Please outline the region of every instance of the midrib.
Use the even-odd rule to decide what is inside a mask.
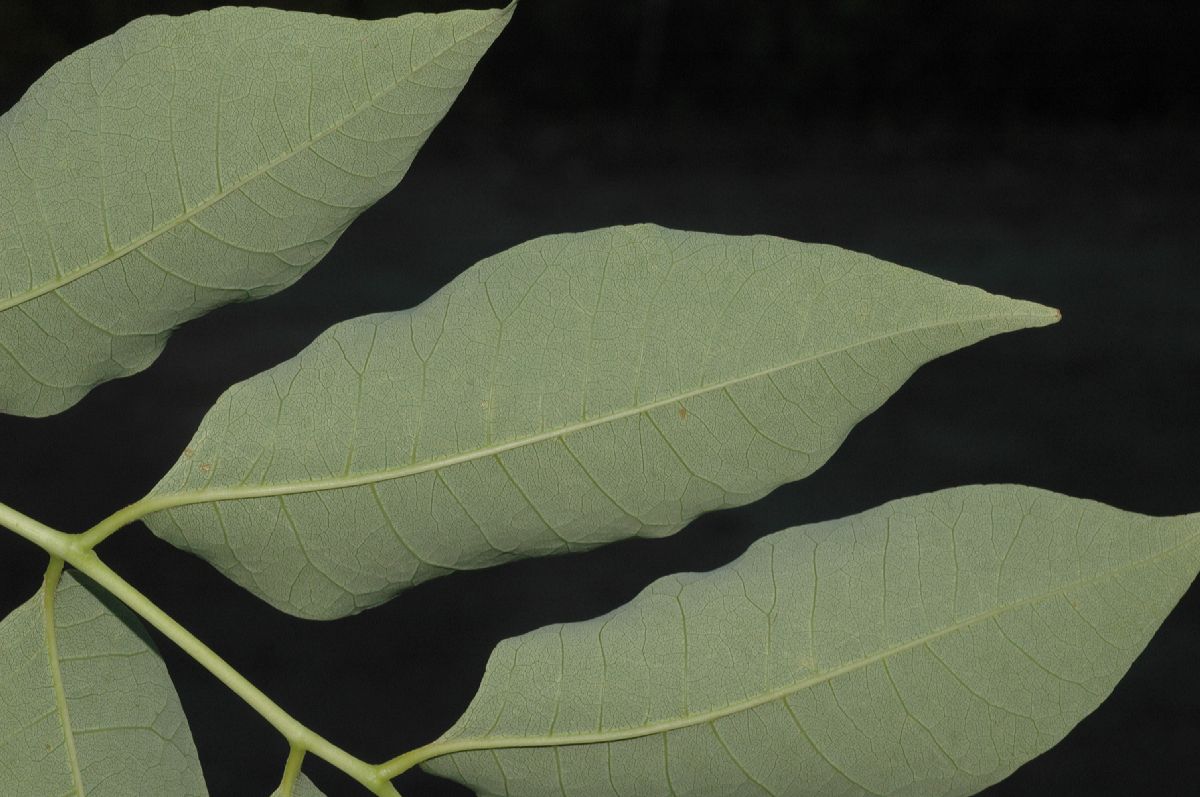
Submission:
[[[61,560],[49,572],[44,584],[43,607],[47,653],[56,706],[64,736],[64,741],[74,789],[78,797],[85,797],[85,793],[72,725],[63,682],[57,644],[55,614],[55,599],[63,567]]]
[[[399,87],[402,81],[396,80],[392,84],[298,147],[275,158],[257,169],[250,172],[198,204],[143,235],[99,258],[58,277],[0,301],[0,313],[54,291],[124,257],[165,233],[187,222],[218,202],[300,153],[308,150],[320,140],[345,126],[347,122],[374,105],[376,100]],[[435,54],[408,73],[409,77],[414,76],[447,53],[496,22],[493,18],[488,23]]]
[[[565,436],[593,427],[646,413],[662,407],[758,379],[795,367],[886,340],[906,335],[970,323],[1026,318],[1048,323],[1058,318],[1054,310],[1047,314],[1019,313],[1005,313],[961,318],[899,330],[814,354],[744,375],[669,396],[658,400],[502,443],[416,464],[347,476],[264,485],[150,495],[135,504],[138,510],[130,520],[169,508],[200,503],[268,497],[343,489],[402,478],[494,456],[523,447]]]
[[[490,749],[540,747],[604,743],[632,739],[705,724],[778,700],[872,665],[1013,611],[1097,582],[1113,578],[1127,570],[1147,565],[1172,556],[1200,539],[1199,532],[1191,535],[1174,547],[1149,557],[1131,562],[1094,576],[1080,579],[1036,595],[974,615],[962,621],[780,688],[706,712],[619,731],[551,736],[508,737],[504,736],[467,738],[434,742],[422,749],[422,754],[413,764],[457,752]]]

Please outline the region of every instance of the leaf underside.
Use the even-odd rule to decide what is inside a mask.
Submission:
[[[60,797],[203,797],[207,792],[189,728],[167,670],[136,619],[121,606],[115,611],[67,572],[62,577],[53,604],[54,640],[61,679],[61,707],[51,663],[44,596],[42,591],[0,621],[0,651],[6,664],[0,684],[0,778],[3,794]]]
[[[292,789],[290,797],[324,797],[324,795],[305,775],[300,774]],[[271,797],[283,797],[282,793],[282,789],[278,789],[272,793]]]
[[[855,423],[878,407],[921,363],[995,334],[1054,322],[1057,311],[951,283],[854,252],[763,236],[720,236],[643,225],[544,237],[483,260],[413,310],[364,317],[336,325],[295,358],[229,389],[208,414],[182,456],[147,499],[154,533],[204,557],[232,579],[286,612],[309,618],[336,618],[381,602],[408,586],[451,571],[490,566],[521,557],[583,550],[621,538],[672,534],[701,512],[752,502],[780,484],[807,476],[832,454]]]
[[[509,10],[415,14],[376,22],[267,9],[223,8],[179,17],[152,16],[139,19],[54,65],[0,121],[5,146],[0,147],[0,411],[31,416],[52,415],[78,402],[95,384],[145,369],[159,355],[172,328],[223,304],[270,295],[291,284],[320,260],[354,218],[398,183],[423,141],[451,105],[478,60],[508,19]]]
[[[480,795],[636,796],[811,795],[971,795],[1055,744],[1109,694],[1200,569],[1200,517],[1150,518],[1024,486],[974,486],[900,500],[843,520],[793,528],[765,537],[734,562],[713,572],[661,578],[626,606],[592,621],[547,627],[501,643],[491,657],[477,697],[439,744],[464,750],[427,761],[426,769],[466,784]]]

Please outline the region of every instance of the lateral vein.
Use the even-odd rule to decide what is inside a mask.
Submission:
[[[397,78],[383,91],[355,109],[296,148],[286,152],[224,187],[205,200],[123,246],[112,249],[105,255],[28,290],[0,300],[0,313],[57,290],[141,248],[151,241],[187,222],[199,214],[296,155],[309,149],[328,135],[341,129],[352,119],[373,106],[378,97],[396,89],[402,81]],[[467,39],[459,39],[434,55],[427,61],[416,67],[406,77],[411,78],[460,45]],[[468,39],[496,22],[494,20],[472,33]]]
[[[516,439],[416,464],[361,473],[354,475],[246,487],[242,486],[148,496],[129,508],[137,507],[135,517],[124,517],[124,523],[169,508],[195,504],[344,489],[403,478],[471,461],[493,457],[512,450],[567,436],[589,428],[643,414],[705,394],[720,391],[739,384],[770,376],[782,371],[899,336],[955,326],[967,322],[982,322],[1006,319],[1028,318],[1050,324],[1056,316],[1028,313],[1006,313],[951,320],[899,330],[834,349],[820,352],[751,373],[668,396],[661,399]]]
[[[1193,533],[1179,544],[1151,556],[1121,565],[1098,575],[1082,578],[1039,594],[1021,599],[972,616],[953,624],[776,689],[708,711],[650,724],[642,727],[595,733],[567,734],[559,736],[497,737],[476,737],[438,740],[401,757],[409,766],[449,754],[472,750],[539,747],[606,743],[638,738],[708,723],[778,700],[925,645],[980,623],[991,621],[1002,615],[1118,575],[1125,571],[1163,560],[1200,541],[1200,533]]]

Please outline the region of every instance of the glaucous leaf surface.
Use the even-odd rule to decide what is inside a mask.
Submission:
[[[479,692],[459,722],[430,749],[449,753],[424,765],[485,795],[603,797],[671,794],[677,797],[891,795],[970,795],[997,781],[1054,744],[1108,695],[1200,569],[1200,517],[1150,518],[1024,486],[971,486],[900,500],[847,519],[784,530],[756,542],[741,558],[713,572],[661,578],[624,607],[591,621],[547,627],[500,643],[490,659]]]
[[[324,797],[324,795],[305,775],[300,774],[296,782],[293,786],[290,797]],[[273,792],[271,797],[283,797],[282,787]]]
[[[207,792],[189,727],[166,668],[135,617],[119,605],[115,611],[69,573],[64,573],[48,612],[43,590],[0,622],[0,658],[4,677],[0,681],[0,791],[7,795],[82,797],[200,797]],[[52,645],[57,655],[57,678],[51,656]]]
[[[143,370],[159,355],[172,328],[223,304],[270,295],[295,281],[319,261],[355,217],[399,182],[422,143],[453,102],[477,61],[508,20],[509,11],[461,11],[365,21],[267,9],[223,8],[180,17],[152,16],[139,19],[54,65],[0,121],[6,146],[0,148],[0,411],[31,416],[49,415],[73,405],[98,383]]]
[[[209,412],[183,455],[147,498],[148,523],[156,534],[209,560],[232,579],[284,611],[310,618],[335,618],[380,603],[406,587],[450,571],[483,567],[522,557],[582,550],[625,537],[671,535],[700,512],[752,502],[782,483],[804,477],[825,462],[855,423],[880,405],[921,363],[994,334],[1056,321],[1057,311],[947,282],[861,254],[764,236],[738,237],[677,231],[644,225],[540,238],[483,260],[413,310],[369,316],[335,325],[295,358],[229,389]]]

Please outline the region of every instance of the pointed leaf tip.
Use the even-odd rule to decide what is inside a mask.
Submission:
[[[230,301],[262,298],[290,286],[320,260],[357,215],[398,183],[428,135],[448,110],[477,63],[505,26],[512,8],[409,15],[370,21],[271,9],[222,8],[185,15],[142,17],[54,65],[0,120],[8,146],[0,149],[0,335],[0,412],[40,418],[67,409],[100,383],[142,371],[159,356],[172,329]],[[437,72],[437,80],[420,79],[423,71]],[[60,120],[81,119],[78,131]]]
[[[1032,326],[1047,326],[1059,323],[1062,319],[1062,313],[1060,309],[1030,302],[1024,302],[1030,307],[1033,312],[1031,314],[1035,319]]]
[[[489,661],[478,694],[456,726],[427,748],[423,768],[486,794],[519,793],[525,797],[556,797],[567,782],[573,797],[643,794],[889,795],[973,795],[1053,745],[1107,696],[1195,577],[1200,563],[1200,524],[1192,518],[1153,518],[1028,487],[980,484],[895,501],[852,517],[786,530],[762,539],[734,562],[707,573],[666,576],[621,608],[593,620],[547,627],[500,643]]]
[[[921,363],[995,335],[1049,322],[1048,308],[997,296],[843,249],[764,236],[725,236],[638,225],[538,238],[478,263],[417,308],[347,321],[331,328],[297,357],[230,389],[209,413],[188,449],[148,499],[160,510],[145,519],[156,534],[211,561],[230,577],[286,612],[321,620],[344,616],[391,598],[398,590],[452,571],[485,567],[522,557],[583,550],[631,536],[659,537],[676,532],[701,512],[744,504],[820,468],[856,423],[883,403]]]

